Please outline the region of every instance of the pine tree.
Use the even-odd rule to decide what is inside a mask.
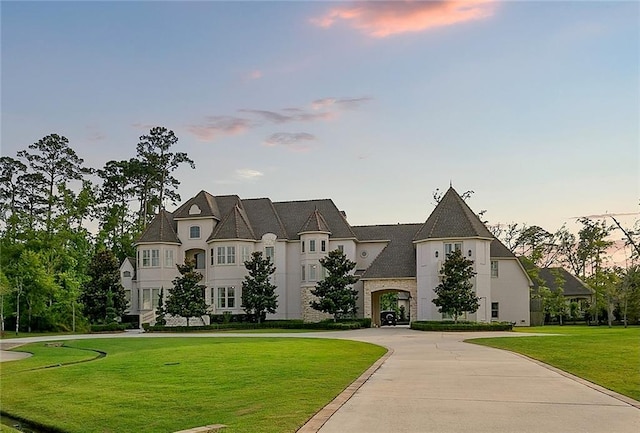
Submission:
[[[454,322],[457,323],[459,317],[465,312],[469,312],[473,313],[477,311],[480,305],[479,300],[474,291],[471,279],[475,274],[473,270],[473,262],[465,258],[460,251],[457,250],[449,254],[443,265],[442,277],[442,281],[434,290],[437,297],[431,301],[439,307],[438,312],[445,314],[449,314],[454,317]]]
[[[173,287],[167,300],[166,309],[167,313],[176,316],[181,316],[186,318],[188,327],[190,317],[200,317],[205,314],[207,308],[204,296],[205,285],[197,284],[203,279],[203,275],[195,270],[195,261],[185,260],[184,265],[176,265],[181,275],[173,280]]]
[[[275,313],[278,305],[277,300],[278,295],[275,291],[277,287],[269,281],[276,269],[269,258],[262,258],[262,252],[253,252],[251,260],[243,262],[249,273],[242,283],[242,306],[247,314],[254,316],[259,324],[263,320],[267,313]]]
[[[339,250],[329,251],[328,255],[320,260],[320,264],[324,267],[327,273],[327,277],[321,281],[317,283],[316,288],[311,290],[311,294],[319,299],[310,302],[310,306],[316,310],[328,313],[333,315],[336,322],[340,315],[355,315],[357,311],[356,300],[357,302],[357,290],[350,287],[359,279],[350,273],[355,267],[356,263],[348,259],[342,251]]]

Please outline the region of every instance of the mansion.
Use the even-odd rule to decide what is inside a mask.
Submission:
[[[176,264],[192,259],[203,276],[201,283],[206,286],[205,299],[211,314],[244,314],[241,304],[242,281],[247,273],[244,264],[256,250],[272,260],[276,268],[273,281],[277,288],[278,308],[276,313],[268,315],[266,319],[302,319],[306,321],[319,321],[329,316],[310,308],[311,291],[324,276],[324,270],[318,261],[330,251],[339,249],[356,264],[355,273],[360,278],[354,286],[358,291],[358,316],[371,317],[374,324],[380,323],[380,295],[394,291],[407,307],[410,320],[444,320],[433,300],[435,296],[433,289],[439,284],[442,264],[449,252],[459,250],[474,263],[474,289],[481,302],[478,311],[467,316],[467,320],[483,322],[508,321],[520,326],[530,326],[529,302],[531,281],[517,259],[486,227],[453,188],[449,189],[424,223],[359,226],[350,226],[345,214],[329,199],[280,202],[272,202],[269,198],[242,199],[235,195],[213,196],[203,190],[172,212],[161,210],[136,242],[136,257],[125,260],[119,270],[129,303],[128,314],[140,316],[140,323],[154,323],[160,290],[167,296],[178,273]]]

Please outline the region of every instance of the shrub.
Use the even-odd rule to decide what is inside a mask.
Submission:
[[[411,329],[423,331],[511,331],[514,325],[510,322],[493,322],[489,323],[473,322],[459,322],[456,324],[452,321],[415,321],[410,324]]]
[[[365,327],[370,327],[371,319],[365,319],[335,322],[329,320],[318,322],[304,322],[301,320],[272,320],[263,322],[259,324],[252,322],[234,322],[224,323],[223,321],[217,322],[217,320],[224,319],[216,317],[216,322],[210,325],[198,326],[150,326],[147,324],[142,324],[146,332],[196,332],[225,330],[262,329],[298,329],[321,330],[348,330],[359,329]]]
[[[112,322],[112,323],[97,325],[91,325],[90,333],[109,332],[115,332],[124,331],[130,328],[129,324],[123,324]]]

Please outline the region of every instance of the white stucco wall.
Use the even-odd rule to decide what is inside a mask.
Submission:
[[[498,321],[504,321],[515,322],[517,326],[530,326],[530,319],[529,304],[530,294],[529,281],[524,271],[515,257],[514,259],[502,259],[498,260],[498,278],[491,278],[491,296],[492,302],[499,302],[499,314]]]

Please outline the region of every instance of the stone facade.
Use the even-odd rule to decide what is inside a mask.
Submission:
[[[310,302],[317,299],[317,297],[311,294],[311,290],[315,287],[301,287],[302,294],[301,298],[302,316],[303,321],[308,322],[317,322],[322,320],[334,318],[329,314],[311,308]]]
[[[391,279],[369,280],[364,280],[364,317],[372,319],[372,323],[376,325],[380,325],[379,312],[380,314],[379,296],[375,296],[376,293],[383,292],[388,292],[403,291],[408,292],[410,296],[409,301],[410,306],[409,311],[410,320],[413,321],[417,319],[417,306],[416,302],[417,296],[417,283],[415,278],[409,278],[405,279]]]

